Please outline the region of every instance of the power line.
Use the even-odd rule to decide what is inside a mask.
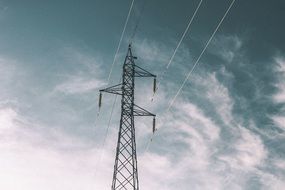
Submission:
[[[134,39],[135,36],[139,25],[145,8],[146,4],[146,1],[148,0],[145,0],[141,11],[140,12],[139,16],[136,23],[133,33],[130,38],[129,43],[130,44],[131,44],[133,39]],[[113,111],[117,100],[117,95],[115,95],[114,101],[112,106],[111,113],[109,119],[106,133],[103,142],[104,140],[103,145],[103,149],[105,145],[106,137],[107,137],[110,125],[113,115]],[[131,6],[129,12],[127,20],[129,19],[130,14],[133,4],[134,1],[133,1]],[[126,25],[126,23],[123,31],[123,33],[124,33]],[[120,42],[122,41],[121,39]],[[119,45],[118,48],[120,45],[119,43]],[[114,59],[115,61],[115,56]],[[121,78],[120,81],[122,80]]]
[[[107,82],[108,85],[110,80],[110,79],[113,69],[114,65],[116,61],[117,57],[122,41],[124,37],[126,28],[132,11],[135,0],[132,0],[127,16],[121,35],[116,51],[114,56],[113,60],[108,77]],[[97,168],[102,159],[104,155],[103,149],[104,149],[107,136],[109,132],[109,129],[110,127],[113,114],[113,111],[117,100],[117,96],[115,96],[111,111],[107,127],[106,132],[104,136],[103,141],[101,148],[101,152],[100,154],[98,163]],[[98,111],[97,118],[99,118],[99,109]],[[96,173],[95,176],[97,176],[97,169],[96,169]]]
[[[119,42],[118,46],[117,47],[111,67],[108,78],[107,83],[108,84],[112,73],[113,67],[115,63],[117,56],[118,53],[124,36],[125,32],[133,7],[135,0],[132,0],[132,2],[129,9],[128,13],[123,29]],[[117,99],[117,94],[114,99],[113,105],[112,106],[110,115],[106,131],[104,138],[103,137],[102,149],[104,148],[106,140],[109,130],[113,114],[113,112]],[[100,161],[99,161],[100,163],[103,156],[103,152],[100,157]],[[99,115],[99,112],[98,113]]]
[[[179,48],[187,33],[191,28],[189,27],[191,26],[194,19],[203,1],[204,0],[200,0],[200,1],[193,14],[185,30],[176,47],[167,65],[165,69],[161,75],[156,89],[160,86],[161,81],[162,81],[165,74],[173,60]],[[155,94],[153,94],[152,101],[153,99]]]
[[[141,19],[142,16],[146,5],[146,0],[145,0],[141,11],[136,24],[135,27],[135,28],[131,37],[129,41],[129,44],[131,44],[136,34],[138,26],[139,26]],[[107,128],[107,129],[103,142],[103,149],[105,145],[106,137],[107,137],[111,122],[113,115],[113,111],[117,100],[117,96],[119,95],[115,95],[114,101],[112,107],[108,123]],[[133,4],[134,1],[133,1],[130,9],[131,11]],[[128,17],[131,16],[130,15],[130,11],[129,12]],[[126,25],[125,25],[123,33],[125,30]],[[127,20],[128,19],[130,18],[127,18]],[[122,41],[121,39],[120,42]],[[120,81],[122,80],[121,78]]]
[[[142,18],[143,14],[144,13],[147,2],[147,0],[144,0],[141,11],[140,12],[137,20],[136,23],[133,33],[130,38],[129,40],[129,44],[132,44],[132,40],[133,41],[136,34]]]
[[[168,69],[168,68],[172,62],[177,52],[177,51],[181,44],[184,39],[184,38],[190,27],[200,7],[203,1],[204,0],[200,0],[200,1],[194,13],[191,18],[191,19],[188,24],[187,27],[184,32],[176,48],[175,49],[173,54],[170,59],[168,65],[167,63],[166,69]]]
[[[218,30],[221,25],[226,17],[228,13],[231,9],[235,2],[235,0],[233,0],[226,11],[216,28],[209,39],[201,53],[196,61],[194,65],[183,82],[181,86],[172,100],[168,108],[167,107],[167,111],[170,111],[170,109],[173,105],[177,97],[180,93],[182,89],[192,73],[195,68],[198,64],[202,56],[210,43]],[[152,134],[151,138],[145,149],[145,153],[147,151],[153,138],[154,134]]]
[[[195,67],[199,65],[199,62],[205,51],[209,45],[216,33],[226,17],[228,13],[231,9],[233,5],[235,2],[235,0],[233,0],[227,10],[222,18],[216,28],[207,42],[204,48],[194,64],[190,71],[185,79],[177,92],[169,105],[167,109],[168,112],[173,105],[176,99],[185,85],[187,81],[192,73],[194,71]]]
[[[141,19],[142,15],[143,14],[146,3],[146,0],[145,0],[143,6],[136,24],[135,27],[134,31],[129,41],[131,42],[129,43],[131,43],[135,35]],[[124,35],[123,35],[125,31],[130,15],[134,2],[134,0],[133,0],[130,8],[126,22],[124,28],[120,41],[118,47],[117,51],[115,55],[113,64],[112,65],[113,67],[114,61],[115,63],[116,56],[118,52],[122,39]],[[103,148],[105,143],[105,142],[107,134],[108,134],[109,126],[110,128],[110,123],[112,119],[114,107],[116,103],[117,99],[117,95],[115,95],[115,97],[112,108],[108,123],[106,135],[104,139]],[[109,81],[110,76],[112,69],[113,68],[111,66],[111,70],[108,78],[108,83]]]
[[[109,118],[107,127],[106,132],[104,136],[102,145],[101,146],[101,152],[99,158],[98,164],[96,168],[98,167],[98,166],[102,161],[104,157],[104,150],[106,141],[109,131],[110,127],[113,114],[114,108],[116,104],[117,99],[117,95],[116,95],[111,109],[111,113]],[[96,172],[95,176],[97,176],[97,169]]]
[[[106,140],[108,134],[112,119],[113,115],[114,108],[117,100],[117,95],[116,95],[111,109],[111,113],[109,119],[106,131],[103,141],[102,147],[104,148]]]
[[[119,42],[119,44],[118,44],[116,52],[112,63],[108,78],[107,83],[108,85],[110,80],[110,79],[113,69],[118,53],[121,45],[122,40],[124,36],[127,25],[132,11],[134,3],[135,0],[132,0],[131,6],[130,6],[126,20],[124,26]]]
[[[189,27],[192,25],[193,21],[197,14],[198,10],[199,10],[201,5],[203,1],[204,0],[200,0],[200,1],[195,10],[190,20],[187,25],[187,26],[182,35],[182,36],[179,41],[169,61],[163,73],[161,74],[160,79],[156,88],[156,92],[157,91],[159,86],[160,86],[161,81],[162,81],[165,74],[173,60],[176,54],[184,39],[186,35],[191,28]],[[147,144],[144,152],[146,152],[148,149],[153,139],[154,133],[153,133],[148,143]],[[155,93],[153,93],[152,100],[154,99]]]

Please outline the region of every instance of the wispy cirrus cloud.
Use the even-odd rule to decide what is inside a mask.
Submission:
[[[211,163],[211,155],[216,151],[214,147],[215,142],[219,139],[219,129],[213,121],[204,115],[202,111],[193,104],[180,101],[174,109],[175,116],[168,113],[164,116],[159,116],[158,131],[150,148],[150,151],[139,157],[140,163],[141,182],[144,187],[147,183],[154,187],[161,189],[174,189],[178,187],[181,189],[187,189],[187,184],[191,184],[194,190],[199,188],[208,189],[212,186],[212,188],[217,189],[220,184],[212,184],[219,176],[211,172],[209,168]],[[201,176],[206,176],[209,183],[205,183]],[[164,180],[163,186],[160,186]],[[162,142],[165,146],[161,146]],[[152,180],[154,178],[157,180]]]
[[[238,36],[228,35],[220,35],[216,37],[211,44],[211,46],[208,51],[215,55],[220,57],[221,58],[225,61],[229,63],[231,63],[236,55],[241,53],[240,52],[241,48],[242,48],[243,42]]]
[[[146,39],[141,39],[138,44],[140,44],[139,46],[135,46],[134,48],[136,53],[147,63],[148,62],[159,64],[163,64],[164,63],[166,64],[169,59],[170,50],[168,46],[167,47],[164,43],[160,43],[152,40]]]
[[[103,80],[102,75],[103,74],[101,66],[102,66],[102,61],[100,58],[88,55],[81,52],[73,48],[67,48],[63,50],[63,56],[67,62],[73,65],[75,69],[72,74],[68,73],[65,80],[59,84],[56,85],[54,89],[55,92],[61,92],[67,94],[78,94],[87,93],[98,89],[106,85],[106,82]]]
[[[55,87],[55,91],[60,92],[62,92],[66,94],[81,94],[86,93],[91,91],[95,91],[95,90],[100,88],[106,85],[106,83],[100,80],[96,79],[94,80],[89,78],[85,78],[82,76],[73,76],[66,79],[68,80],[60,84]]]
[[[198,94],[203,94],[203,98],[208,101],[213,105],[215,112],[219,115],[221,120],[225,125],[230,126],[234,122],[234,118],[232,114],[233,109],[234,99],[230,96],[229,89],[218,80],[217,76],[219,75],[223,75],[228,80],[232,80],[233,76],[229,73],[226,71],[225,67],[222,67],[221,69],[215,72],[209,74],[207,73],[200,72],[193,77],[192,84],[193,82],[196,88],[201,90],[193,90],[197,95],[198,96],[200,95]]]
[[[283,81],[284,81],[285,77],[285,62],[284,58],[280,57],[276,57],[275,59],[276,65],[277,63],[276,70],[277,74],[279,78],[279,83],[276,85],[278,89],[277,95],[276,93],[273,98],[274,98],[275,101],[280,103],[281,102],[285,102],[285,85]]]
[[[0,97],[6,95],[7,97],[7,93],[11,93],[11,89],[8,87],[14,83],[16,81],[14,80],[17,74],[17,72],[15,62],[17,61],[1,56],[0,59],[0,84],[3,89],[4,89],[0,95]],[[1,97],[3,98],[5,97]]]
[[[199,75],[193,77],[191,81],[195,89],[191,86],[192,91],[198,95],[203,100],[214,107],[214,111],[212,115],[207,111],[207,107],[198,107],[195,105],[190,106],[188,111],[182,109],[190,102],[184,100],[180,102],[179,106],[170,113],[175,114],[175,119],[168,116],[163,117],[163,121],[161,125],[161,130],[168,125],[177,128],[169,133],[164,130],[163,135],[172,136],[171,142],[165,143],[169,150],[164,149],[160,151],[169,151],[173,150],[172,156],[176,154],[175,148],[167,145],[168,143],[173,144],[186,143],[188,139],[183,136],[187,134],[184,128],[189,130],[192,138],[189,144],[200,147],[198,156],[193,158],[203,160],[205,164],[200,165],[196,162],[192,163],[192,169],[196,166],[198,171],[195,175],[199,176],[199,171],[206,175],[210,175],[209,179],[213,179],[216,183],[210,187],[204,184],[208,182],[197,179],[190,183],[191,176],[186,177],[189,183],[198,189],[222,189],[227,188],[238,189],[242,189],[260,182],[267,188],[269,183],[265,184],[263,180],[264,176],[271,176],[270,183],[277,182],[279,185],[272,186],[274,190],[282,187],[282,178],[263,169],[267,164],[268,154],[268,147],[264,144],[263,139],[260,135],[251,130],[253,125],[257,128],[254,122],[250,121],[251,127],[244,125],[245,118],[241,120],[244,117],[242,113],[234,112],[234,105],[246,103],[244,102],[236,102],[237,97],[231,97],[232,93],[229,91],[233,88],[228,86],[237,79],[234,70],[228,71],[228,67],[222,67],[218,70],[211,74],[199,72]],[[246,66],[241,55],[242,40],[237,37],[228,37],[224,38],[220,37],[219,44],[214,45],[224,47],[229,46],[231,52],[223,51],[228,49],[216,48],[218,50],[224,50],[217,52],[212,52],[214,55],[219,56],[229,63],[236,59],[241,62],[243,67]],[[193,155],[183,155],[175,156],[181,158],[185,156],[188,160],[183,163],[189,164]],[[216,143],[204,140],[209,138],[204,132],[209,131],[209,134],[214,135],[209,139],[216,139]],[[216,133],[207,128],[209,126],[216,126],[217,131],[223,131]],[[158,137],[161,141],[165,140],[161,134],[163,132],[158,132]],[[180,152],[188,152],[195,151],[195,149],[185,149]],[[201,127],[204,131],[194,130],[197,126]],[[183,121],[183,115],[186,115],[189,120]],[[166,87],[165,92],[167,100],[169,94]],[[257,179],[248,180],[249,175]],[[169,88],[171,81],[165,81]],[[219,121],[222,121],[226,126],[221,126]],[[190,168],[187,173],[194,173]],[[229,81],[222,83],[221,79]],[[167,167],[172,164],[167,161]],[[218,159],[220,162],[211,163]],[[212,152],[207,152],[207,150],[216,150]],[[204,167],[211,164],[211,168]],[[187,95],[192,94],[187,91]],[[218,114],[220,119],[216,119]],[[168,160],[171,160],[171,156],[169,156]],[[176,164],[180,164],[176,159]],[[179,169],[179,166],[174,167]]]
[[[231,167],[231,168],[239,170],[251,170],[258,167],[263,165],[265,160],[267,157],[267,151],[260,137],[256,135],[252,132],[249,130],[245,128],[239,127],[240,137],[234,144],[233,147],[234,152],[232,155],[231,153],[227,156],[221,156],[220,159],[226,161]]]
[[[167,88],[163,85],[159,90],[154,102],[146,103],[145,97],[152,97],[151,88],[147,90],[147,85],[138,88],[137,99],[140,104],[144,104],[151,110],[156,110],[158,114],[158,130],[148,152],[139,153],[139,158],[140,177],[141,185],[150,189],[156,188],[161,189],[175,189],[180,183],[179,189],[185,189],[190,184],[195,189],[221,189],[226,176],[212,170],[210,166],[214,165],[215,155],[219,141],[225,142],[220,135],[221,128],[212,117],[204,113],[204,110],[200,108],[196,105],[187,101],[187,99],[180,98],[170,114],[163,111],[167,104],[170,97]],[[225,87],[217,79],[216,74],[208,75],[206,75],[195,81],[200,86],[201,94],[209,94],[205,99],[214,104],[218,98],[220,103],[214,105],[220,105],[218,109],[222,110],[226,105],[227,109],[222,112],[231,114],[231,110],[232,100],[229,96]],[[146,125],[146,118],[137,125],[137,132],[148,136],[151,132],[150,126]],[[138,147],[145,147],[140,145],[146,140],[140,134],[138,136]],[[217,91],[216,96],[210,96],[210,88]],[[207,183],[204,179],[202,176],[207,176]],[[219,89],[223,92],[221,96],[218,92]],[[163,180],[165,185],[161,186]],[[223,100],[227,100],[223,105]],[[164,147],[159,145],[164,143]],[[141,125],[144,128],[140,129]],[[169,81],[164,82],[169,83]]]
[[[278,56],[278,57],[275,58],[276,65],[275,70],[277,78],[278,83],[276,85],[277,89],[277,93],[273,95],[273,100],[278,104],[284,104],[285,102],[285,86],[284,82],[285,78],[285,62],[283,57]],[[282,113],[278,115],[273,115],[272,118],[276,125],[282,129],[285,130],[285,115]]]
[[[281,129],[285,130],[285,117],[283,116],[273,116],[272,118],[276,125],[280,127]]]

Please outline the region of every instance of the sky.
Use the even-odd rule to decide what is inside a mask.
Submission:
[[[166,0],[135,0],[109,83],[108,77],[132,0],[124,0],[118,1],[80,0],[0,0],[0,175],[0,189],[11,190],[109,190],[111,186],[120,113],[120,97],[117,97],[112,118],[110,115],[115,96],[103,94],[102,107],[98,116],[98,90],[119,83],[124,57],[136,24],[139,22],[132,44],[133,54],[138,57],[136,64],[150,71],[158,76],[160,85],[152,102],[152,79],[136,79],[135,96],[136,104],[156,114],[157,130],[151,142],[152,132],[152,118],[139,118],[135,119],[140,190],[221,190],[225,189],[240,190],[285,190],[285,45],[284,32],[285,2],[281,0],[236,0],[233,6],[168,112],[167,109],[231,2],[231,0],[203,1],[170,66],[165,69],[200,0],[182,0],[178,1]],[[107,131],[109,119],[110,127]]]

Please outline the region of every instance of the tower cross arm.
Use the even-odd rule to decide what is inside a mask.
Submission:
[[[155,117],[156,115],[151,113],[151,112],[148,111],[143,108],[141,108],[141,107],[134,104],[134,111],[133,109],[134,116],[151,116]]]
[[[118,84],[104,89],[101,89],[100,92],[104,92],[113,94],[122,95],[122,84]]]
[[[135,66],[135,77],[155,77],[157,76],[140,67],[136,65]]]

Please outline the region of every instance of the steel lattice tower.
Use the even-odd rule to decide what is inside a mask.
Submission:
[[[134,101],[135,77],[154,77],[154,90],[156,89],[155,85],[156,81],[156,76],[136,65],[134,60],[138,59],[132,55],[131,45],[129,45],[127,55],[124,62],[123,69],[122,79],[122,83],[114,86],[109,87],[105,89],[100,90],[99,106],[101,106],[101,102],[102,96],[101,92],[105,92],[120,95],[122,96],[121,101],[121,115],[120,124],[117,143],[116,154],[113,177],[112,186],[111,190],[138,190],[139,188],[137,161],[136,146],[135,133],[134,116],[154,116],[153,123],[155,129],[155,115],[140,107],[135,104]]]

